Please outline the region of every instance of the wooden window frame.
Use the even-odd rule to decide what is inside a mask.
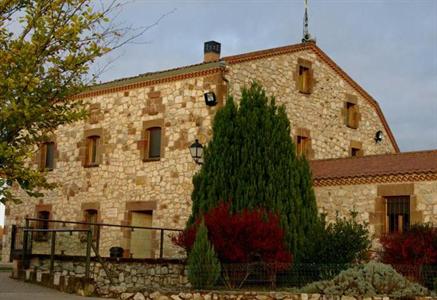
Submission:
[[[150,162],[159,161],[164,158],[165,152],[165,143],[166,145],[164,121],[165,120],[161,119],[145,121],[143,123],[142,139],[139,143],[140,154],[143,162]],[[154,128],[160,128],[161,133],[160,144],[160,157],[150,157],[150,130]]]
[[[354,95],[346,94],[346,100],[344,103],[344,108],[342,109],[342,113],[344,121],[344,125],[352,129],[356,129],[359,127],[359,123],[361,120],[361,114],[359,110],[358,102],[358,98]]]
[[[101,137],[97,135],[91,135],[93,136],[88,136],[86,139],[86,166],[90,167],[94,167],[99,166],[98,153],[100,145],[100,141]]]
[[[145,136],[147,137],[147,141],[148,141],[145,146],[148,147],[145,149],[146,157],[143,158],[148,161],[160,160],[161,159],[161,155],[162,141],[161,143],[162,137],[162,128],[160,127],[151,127],[147,129],[146,130]],[[159,133],[160,137],[159,140],[160,144],[160,148],[159,155],[157,156],[151,156],[152,135],[152,131],[158,129],[159,129]]]
[[[374,226],[375,236],[378,237],[388,233],[386,198],[397,196],[409,196],[409,205],[410,217],[409,224],[410,226],[424,222],[423,210],[418,210],[418,197],[415,193],[415,183],[402,183],[400,184],[382,184],[377,186],[377,196],[374,203],[374,211],[370,213],[369,218],[370,224]]]
[[[314,152],[312,148],[312,141],[310,133],[310,130],[309,130],[305,128],[298,128],[297,127],[296,132],[294,139],[296,148],[296,155],[299,156],[304,155],[307,159],[311,159],[314,158]],[[299,139],[303,140],[305,141],[304,148],[306,149],[299,150]]]
[[[350,143],[349,152],[349,156],[352,157],[360,157],[364,156],[364,152],[363,147],[361,142],[355,141],[351,141]]]
[[[39,149],[39,158],[38,163],[40,172],[48,171],[52,171],[55,169],[56,165],[56,158],[57,154],[56,143],[53,141],[48,141],[40,144]],[[49,144],[53,146],[52,167],[50,168],[47,167],[48,151],[47,152],[48,146]]]
[[[99,223],[99,219],[100,215],[99,210],[95,208],[88,208],[83,210],[84,222],[89,223]],[[97,225],[92,225],[88,226],[86,225],[85,224],[84,229],[88,229],[90,226],[92,233],[92,239],[97,241],[99,233],[98,235],[98,233],[99,229]],[[92,221],[88,220],[89,212],[91,212],[91,211],[95,212],[95,221]]]
[[[409,194],[404,196],[388,196],[384,197],[385,203],[386,219],[385,230],[386,234],[401,233],[408,230],[411,225],[411,203],[410,205],[411,200]],[[397,205],[401,205],[406,206],[402,209],[407,209],[407,213],[404,214],[409,217],[406,219],[398,213],[394,223],[398,223],[393,226],[399,230],[390,230],[391,226],[391,220],[393,216],[388,212],[394,208],[391,207],[395,201],[403,202],[398,200],[407,200],[405,204],[397,203]],[[407,225],[404,224],[407,223]]]
[[[103,130],[99,128],[95,129],[86,130],[84,135],[85,137],[81,149],[81,154],[83,167],[88,168],[98,167],[102,163],[103,137]],[[90,147],[92,146],[91,140],[95,137],[98,137],[96,145],[96,150],[95,154],[96,160],[93,162],[90,161],[92,155]]]
[[[297,68],[295,72],[296,88],[300,93],[305,94],[310,94],[313,92],[314,82],[314,73],[311,61],[300,58],[298,58],[297,64]],[[301,73],[304,68],[306,71],[305,73]]]
[[[48,217],[47,221],[36,221],[35,228],[40,229],[44,228],[42,227],[47,227],[47,229],[51,229],[51,225],[49,221],[53,218],[52,211],[52,205],[50,204],[39,204],[35,206],[35,216],[36,218],[40,218],[40,214],[43,213],[48,213]],[[39,242],[44,242],[48,241],[49,237],[49,236],[48,232],[35,232],[33,238],[34,241]],[[47,226],[42,225],[47,223]]]

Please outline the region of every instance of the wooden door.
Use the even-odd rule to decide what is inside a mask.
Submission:
[[[133,258],[152,258],[152,245],[153,231],[145,229],[135,229],[131,233],[130,251]],[[152,212],[132,212],[132,218],[131,225],[133,226],[152,227]]]

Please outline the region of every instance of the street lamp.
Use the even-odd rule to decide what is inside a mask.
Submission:
[[[190,151],[190,153],[194,161],[198,164],[202,164],[203,160],[202,161],[203,149],[202,143],[201,145],[199,142],[197,138],[194,143],[189,147]]]

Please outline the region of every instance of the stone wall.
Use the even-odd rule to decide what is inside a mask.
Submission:
[[[319,211],[326,213],[329,221],[335,220],[337,213],[341,216],[348,216],[351,210],[358,212],[357,217],[359,221],[369,223],[371,232],[377,236],[385,231],[384,224],[381,224],[384,220],[385,209],[383,205],[384,197],[389,196],[410,196],[410,203],[411,223],[431,222],[437,224],[437,181],[424,181],[422,182],[375,183],[371,184],[341,185],[315,187],[315,191],[319,209]]]
[[[91,262],[91,278],[95,280],[96,293],[102,296],[111,296],[118,295],[125,292],[134,292],[140,290],[149,289],[168,288],[183,289],[189,287],[184,263],[176,261],[138,261],[134,262],[120,261],[105,259],[104,264],[112,280],[112,284],[107,274],[101,264],[97,262]],[[54,284],[59,286],[61,282],[67,282],[72,278],[83,278],[85,275],[85,262],[76,260],[56,260],[54,264]],[[30,268],[26,272],[26,279],[29,280],[34,277],[37,282],[42,280],[43,274],[49,274],[49,268],[50,260],[46,258],[40,258],[36,259],[32,259]]]
[[[292,126],[293,134],[297,133],[296,128],[304,128],[309,130],[315,159],[323,159],[343,157],[348,157],[351,141],[361,142],[365,155],[388,153],[393,153],[394,149],[375,109],[349,84],[311,50],[297,52],[292,55],[279,55],[258,60],[239,63],[229,67],[229,80],[232,94],[239,100],[241,88],[248,85],[254,80],[260,82],[266,89],[268,94],[275,96],[276,102],[285,105],[287,114]],[[312,62],[313,73],[315,83],[311,94],[300,93],[296,88],[296,73],[299,58]],[[361,114],[361,120],[357,129],[353,129],[344,125],[344,119],[342,115],[342,110],[349,94],[355,97]],[[376,144],[374,140],[375,133],[380,129],[386,138],[381,144]]]
[[[394,298],[379,296],[381,297],[366,297],[340,296],[334,296],[315,294],[299,294],[291,292],[271,292],[253,291],[249,292],[235,291],[231,291],[227,292],[223,291],[201,292],[187,292],[175,293],[154,291],[156,292],[132,293],[125,293],[120,295],[120,299],[125,300],[171,300],[236,300],[272,300],[276,299],[283,300],[363,300],[389,300]],[[430,300],[436,298],[430,297],[415,297],[414,300]]]
[[[362,142],[364,154],[370,154],[394,152],[394,148],[387,137],[381,144],[375,144],[373,138],[376,131],[381,130],[387,135],[375,109],[355,91],[353,87],[324,62],[311,50],[293,52],[230,65],[220,71],[210,71],[194,76],[182,76],[176,81],[162,80],[153,85],[146,85],[126,90],[113,88],[113,92],[97,93],[85,99],[90,112],[89,119],[73,124],[59,127],[54,138],[56,145],[56,166],[48,175],[49,180],[58,182],[60,187],[46,193],[42,200],[31,199],[17,190],[17,194],[23,197],[22,204],[8,203],[6,211],[6,226],[9,230],[12,224],[22,224],[24,216],[36,217],[38,206],[50,207],[52,219],[83,221],[85,207],[92,207],[98,210],[100,222],[127,225],[131,223],[131,212],[136,210],[149,211],[153,214],[153,227],[183,228],[191,210],[192,175],[200,168],[193,162],[187,147],[197,138],[203,145],[212,137],[211,123],[216,112],[222,106],[226,90],[238,100],[241,88],[255,79],[262,83],[270,95],[275,95],[279,103],[285,105],[295,135],[297,128],[305,128],[310,134],[314,155],[316,159],[348,156],[351,140]],[[162,158],[157,161],[142,161],[145,127],[149,124],[162,124]],[[128,229],[112,228],[101,233],[101,253],[106,254],[111,246],[117,245],[126,249],[126,256],[131,255],[131,234]],[[311,94],[301,94],[296,89],[296,77],[297,61],[302,58],[312,62],[315,83]],[[96,167],[83,167],[85,136],[97,132],[102,135],[99,153],[100,166]],[[356,129],[347,128],[343,123],[342,110],[347,94],[356,95],[361,114],[360,126]],[[208,91],[216,91],[219,105],[212,107],[205,105],[204,95]],[[10,243],[10,235],[5,245],[6,259]],[[171,244],[168,236],[166,244]]]

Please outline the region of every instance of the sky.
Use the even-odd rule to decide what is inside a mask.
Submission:
[[[309,31],[317,40],[317,45],[370,94],[378,101],[402,151],[437,149],[437,0],[309,0]],[[158,22],[133,43],[128,44],[105,59],[112,63],[100,77],[101,82],[156,71],[202,62],[203,57],[203,42],[213,40],[220,42],[223,56],[299,43],[302,37],[303,9],[303,0],[190,0],[131,0],[124,6],[115,21],[123,26],[146,27]],[[3,222],[3,213],[0,205],[0,226]]]

